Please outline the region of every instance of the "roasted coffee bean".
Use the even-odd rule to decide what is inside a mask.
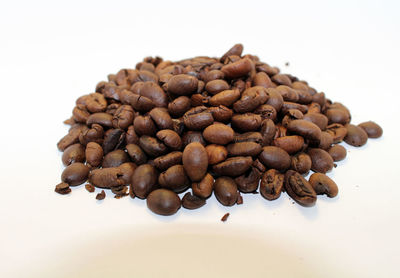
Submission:
[[[154,122],[151,118],[150,116],[137,116],[139,117],[135,117],[133,125],[134,125],[135,133],[139,135],[146,135],[151,136],[155,135],[156,131],[156,127]]]
[[[350,145],[358,147],[365,145],[368,139],[368,135],[362,127],[356,126],[352,124],[348,124],[344,127],[347,129],[347,133],[345,138],[344,139],[345,142]]]
[[[233,109],[238,113],[242,113],[251,112],[254,110],[259,106],[263,104],[267,101],[268,97],[266,90],[266,88],[260,86],[256,86],[247,89],[244,91],[240,99],[233,104]]]
[[[298,102],[299,98],[297,91],[289,87],[284,85],[279,85],[281,86],[276,87],[277,92],[280,93],[284,101],[293,102]]]
[[[262,121],[262,119],[260,115],[251,113],[246,113],[244,114],[239,114],[233,115],[231,122],[233,128],[238,129],[238,130],[243,132],[252,131],[256,131],[260,128]]]
[[[133,125],[132,125],[130,126],[129,126],[126,132],[126,136],[125,138],[126,144],[138,144],[139,142],[139,137],[136,133]]]
[[[201,130],[208,126],[212,124],[214,120],[210,111],[204,106],[199,106],[194,108],[193,108],[188,111],[184,114],[183,119],[185,126],[190,130]]]
[[[383,132],[382,128],[377,124],[375,122],[369,121],[367,122],[365,122],[358,125],[360,127],[367,133],[369,139],[370,138],[378,138],[382,136]]]
[[[110,129],[105,133],[104,140],[102,145],[103,149],[105,155],[106,154],[113,150],[114,150],[120,147],[124,144],[125,138],[125,133],[123,130],[119,129]]]
[[[214,192],[215,196],[220,203],[225,206],[232,206],[236,203],[238,196],[238,191],[237,186],[235,182],[232,178],[228,177],[221,177],[217,179],[216,178],[214,185]]]
[[[133,162],[138,165],[139,165],[143,164],[147,162],[147,157],[145,153],[138,145],[134,144],[127,144],[126,147],[127,152],[132,162]]]
[[[194,142],[198,142],[204,146],[206,145],[206,143],[203,137],[201,132],[197,131],[189,131],[185,133],[184,133],[182,137],[182,141],[183,147],[185,147],[189,144]]]
[[[62,181],[70,185],[71,186],[76,186],[81,184],[85,182],[88,178],[89,172],[89,168],[85,165],[84,164],[79,162],[75,162],[66,167],[62,173],[61,178]]]
[[[197,142],[193,142],[186,146],[183,152],[182,158],[183,166],[186,172],[190,179],[194,182],[200,181],[205,175],[207,170],[208,164],[208,156],[206,150],[203,145]]]
[[[181,138],[175,131],[167,129],[163,130],[159,130],[161,131],[157,132],[156,137],[166,145],[169,149],[174,150],[180,150],[182,146],[182,142]]]
[[[290,167],[291,160],[290,156],[286,151],[281,148],[274,146],[264,146],[261,153],[259,156],[259,160],[268,168],[271,168],[276,169],[280,171],[284,171]]]
[[[123,178],[123,173],[121,169],[117,167],[113,167],[111,168],[105,168],[92,170],[89,175],[89,183],[97,187],[109,189],[109,188],[121,186],[125,184],[125,182]]]
[[[285,136],[277,138],[273,140],[273,145],[274,145],[284,150],[288,153],[291,154],[296,153],[302,149],[304,142],[304,141],[303,137],[297,135],[293,135],[291,136]]]
[[[265,88],[270,88],[273,86],[272,83],[272,82],[268,75],[264,72],[260,72],[256,73],[253,80],[252,81],[252,85],[255,86],[261,86]]]
[[[345,137],[347,134],[347,130],[343,125],[339,124],[330,124],[332,125],[328,125],[326,131],[332,135],[333,137],[333,143],[336,144],[342,142]]]
[[[74,124],[70,129],[67,135],[66,135],[62,138],[60,140],[57,144],[57,146],[60,151],[64,151],[65,149],[71,145],[79,142],[79,138],[81,134],[88,130],[88,127],[84,125],[80,124]]]
[[[263,197],[268,200],[274,200],[279,198],[281,194],[284,184],[284,174],[283,174],[278,171],[274,169],[270,169],[262,175],[260,186],[260,192]]]
[[[329,121],[329,124],[336,123],[342,124],[344,125],[350,122],[350,115],[344,110],[342,109],[328,109],[325,114]]]
[[[289,110],[293,109],[296,109],[300,111],[304,114],[306,114],[308,111],[308,107],[305,105],[299,104],[299,103],[284,101],[281,110],[283,114],[286,114]]]
[[[218,93],[229,89],[230,87],[228,83],[225,80],[217,79],[215,80],[208,81],[205,87],[206,91],[211,94],[214,95]]]
[[[252,156],[254,157],[259,155],[262,150],[262,149],[261,145],[255,142],[254,142],[248,141],[250,142],[239,142],[231,144],[227,146],[227,150],[230,156]]]
[[[226,123],[230,121],[232,117],[233,113],[233,111],[225,106],[221,105],[220,106],[214,107],[209,107],[209,109],[208,109],[211,113],[214,120],[219,122]]]
[[[241,77],[246,75],[251,71],[252,67],[252,63],[250,59],[244,58],[246,59],[241,59],[235,62],[226,65],[221,68],[221,71],[226,75],[224,76],[228,79],[233,79]]]
[[[153,213],[166,216],[172,215],[176,213],[180,209],[181,205],[181,201],[178,195],[172,191],[167,189],[157,189],[148,194],[146,202],[148,207]]]
[[[86,159],[88,167],[97,167],[102,163],[103,157],[103,150],[101,146],[98,143],[94,142],[90,142],[86,145],[85,154]]]
[[[145,82],[144,82],[139,91],[139,95],[146,97],[152,101],[156,107],[167,107],[168,105],[168,98],[166,94],[161,87],[157,84],[153,82],[149,81]]]
[[[58,184],[57,184],[55,188],[55,192],[60,194],[63,195],[69,194],[71,191],[71,190],[68,183],[63,182]]]
[[[114,117],[113,115],[112,123],[114,128],[125,129],[130,125],[133,123],[134,113],[133,108],[129,105],[121,105],[115,112]]]
[[[260,114],[261,118],[264,119],[271,119],[272,121],[276,121],[277,117],[277,113],[274,107],[270,105],[266,104],[264,104],[255,109],[254,112],[256,114]]]
[[[126,162],[130,162],[128,154],[125,151],[121,150],[115,150],[111,152],[110,152],[104,156],[103,162],[102,163],[102,167],[105,168],[116,167]]]
[[[155,157],[166,154],[168,150],[166,146],[160,141],[156,138],[145,135],[144,135],[140,137],[139,141],[139,145],[144,152],[148,155],[152,157]]]
[[[318,103],[321,107],[322,109],[325,105],[326,100],[325,95],[322,91],[321,93],[317,93],[313,95],[313,97],[312,101]]]
[[[241,133],[236,133],[234,136],[233,142],[237,143],[240,142],[254,142],[260,144],[262,143],[263,139],[263,138],[260,132],[246,132],[246,133],[239,134]]]
[[[224,124],[216,123],[213,124],[205,128],[203,132],[203,136],[208,142],[221,145],[225,145],[232,141],[234,137],[234,132],[232,128]]]
[[[107,108],[105,112],[109,114],[114,115],[116,113],[117,109],[121,107],[122,105],[118,103],[111,103],[111,104],[107,106]]]
[[[214,69],[216,70],[211,70],[205,74],[204,81],[207,82],[214,81],[212,80],[224,79],[225,76],[223,72],[220,70]]]
[[[189,192],[188,192],[183,196],[182,201],[182,205],[184,208],[194,210],[192,209],[197,209],[205,205],[206,204],[206,200],[195,195],[193,195]]]
[[[132,92],[127,90],[123,90],[120,94],[120,98],[122,99],[122,102],[131,105],[136,111],[145,112],[149,111],[156,106],[154,102],[149,98],[142,95],[136,94]]]
[[[288,131],[292,133],[297,134],[311,141],[315,142],[319,142],[321,138],[321,130],[318,126],[311,122],[304,120],[292,120],[294,121],[290,121],[287,127]]]
[[[277,74],[273,76],[272,75],[271,80],[277,84],[282,85],[291,86],[292,83],[290,79],[287,75],[283,74]]]
[[[152,166],[148,164],[144,164],[137,167],[132,176],[132,187],[134,192],[136,196],[142,199],[146,198],[149,193],[156,189],[157,185],[158,177],[158,173],[156,169]]]
[[[244,174],[234,179],[236,183],[239,190],[240,191],[244,193],[248,193],[253,192],[257,190],[262,173],[255,167],[250,167]]]
[[[118,166],[122,173],[122,176],[120,177],[124,182],[125,185],[130,185],[132,181],[132,177],[134,172],[137,167],[137,166],[135,163],[131,162],[127,162]],[[125,191],[124,193],[126,193]]]
[[[70,146],[66,148],[62,156],[62,161],[65,166],[67,166],[75,162],[85,162],[85,147],[79,143],[71,145]]]
[[[343,146],[339,145],[333,145],[328,151],[328,152],[332,158],[334,162],[340,161],[346,158],[347,154],[347,152],[345,148]]]
[[[333,136],[329,133],[324,131],[322,132],[321,133],[321,138],[318,147],[324,150],[328,150],[333,143]]]
[[[275,109],[278,113],[281,109],[283,105],[283,98],[279,92],[274,88],[268,88],[266,92],[268,97],[266,104],[270,105],[275,108]]]
[[[325,115],[318,113],[312,113],[308,112],[308,113],[304,115],[303,119],[307,121],[311,122],[317,125],[322,131],[325,130],[328,124],[328,119]]]
[[[167,110],[167,109],[158,107],[153,109],[149,112],[149,114],[151,118],[159,129],[173,129],[173,124],[172,119],[169,114]]]
[[[197,78],[190,75],[184,74],[179,74],[174,76],[167,82],[168,86],[167,87],[169,92],[178,95],[187,95],[192,93],[196,91],[198,86],[198,80]]]
[[[227,176],[234,177],[239,176],[245,173],[249,168],[252,164],[252,158],[249,156],[245,157],[237,156],[238,157],[233,157],[229,158],[224,161],[214,165],[212,168],[214,172],[218,175],[223,176]]]
[[[77,104],[74,108],[72,112],[73,116],[73,120],[78,123],[86,123],[87,120],[91,114],[87,111],[85,105],[81,104]]]
[[[205,147],[208,157],[208,163],[211,165],[213,165],[223,161],[227,158],[228,154],[228,153],[227,149],[223,146],[214,144],[210,144]]]
[[[161,173],[158,179],[158,182],[160,186],[171,190],[177,193],[179,193],[183,192],[191,185],[188,177],[183,167],[183,165],[174,165],[166,170],[165,172]]]
[[[292,170],[288,170],[285,175],[285,181],[284,183],[285,189],[289,196],[299,204],[306,207],[314,206],[316,202],[317,198],[316,197],[316,193],[313,188],[310,184],[302,175],[297,172]]]
[[[90,129],[85,129],[79,136],[79,141],[82,145],[86,145],[90,142],[95,142],[99,144],[103,144],[104,130],[102,126],[97,124],[93,124]]]
[[[271,119],[266,119],[262,121],[260,133],[261,133],[262,139],[261,145],[263,146],[270,145],[276,133],[276,127],[274,123]]]
[[[336,197],[338,193],[338,188],[335,182],[327,176],[325,174],[319,173],[315,173],[310,176],[309,181],[309,182],[313,188],[317,195],[322,195],[324,194],[331,198]]]
[[[213,190],[214,180],[214,179],[208,172],[203,178],[201,181],[192,183],[192,188],[193,194],[205,199],[211,196]]]
[[[296,120],[298,120],[303,119],[304,115],[303,114],[300,110],[296,109],[290,109],[286,111],[285,112],[285,116],[283,117],[281,122],[284,127],[287,127],[291,121]]]
[[[191,103],[190,98],[189,98],[186,96],[180,96],[168,104],[168,110],[171,115],[175,117],[179,117],[181,116],[191,108]]]
[[[99,112],[100,113],[95,113],[90,115],[87,119],[86,123],[89,127],[90,126],[93,124],[98,124],[104,127],[108,128],[112,127],[112,122],[113,116],[107,113]]]
[[[236,89],[232,89],[234,90],[225,90],[218,93],[213,96],[209,99],[209,104],[212,106],[218,106],[222,105],[228,107],[230,106],[237,101],[240,97],[240,91]]]
[[[228,57],[232,55],[235,55],[240,57],[243,51],[243,45],[241,44],[236,44],[226,52],[220,59],[221,62],[223,63],[226,59]]]
[[[310,157],[312,161],[312,164],[311,169],[315,172],[325,173],[329,171],[333,168],[333,160],[329,153],[324,150],[317,148],[310,148],[307,153]]]
[[[167,169],[173,166],[178,164],[182,164],[182,152],[176,151],[165,154],[167,155],[157,157],[153,162],[155,167],[162,171]]]
[[[301,152],[291,157],[291,169],[304,175],[308,173],[311,169],[312,165],[312,161],[309,155],[305,153]]]

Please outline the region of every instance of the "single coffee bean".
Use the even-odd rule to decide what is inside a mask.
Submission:
[[[315,173],[310,176],[309,181],[309,182],[313,188],[317,195],[321,195],[325,194],[329,197],[332,198],[337,196],[338,192],[338,188],[335,182],[327,176],[325,174],[319,173]]]
[[[342,109],[333,109],[329,108],[325,113],[325,114],[329,121],[329,124],[335,123],[339,123],[344,125],[350,122],[350,116],[348,112]]]
[[[284,101],[293,102],[298,102],[299,98],[297,91],[289,87],[284,85],[279,85],[281,86],[276,87],[276,89],[281,95]]]
[[[208,109],[211,113],[214,120],[219,122],[226,123],[230,121],[232,117],[233,113],[233,111],[225,106],[221,105],[219,106],[213,107],[209,107],[209,109]]]
[[[62,138],[60,140],[57,144],[57,146],[60,151],[64,151],[67,147],[71,145],[79,142],[79,139],[80,135],[88,129],[88,127],[84,125],[80,124],[74,124],[70,129],[67,135],[66,135]]]
[[[183,117],[183,120],[186,127],[191,130],[201,130],[208,126],[212,124],[214,120],[210,111],[208,111],[207,107],[203,106],[199,106],[194,108],[193,108],[186,112]]]
[[[225,145],[232,141],[234,137],[234,132],[232,128],[224,124],[216,123],[213,124],[205,128],[203,132],[203,136],[208,142],[221,145]]]
[[[292,170],[288,170],[285,175],[284,187],[289,196],[299,204],[306,207],[310,207],[315,205],[317,199],[316,197],[316,193],[313,188],[310,184],[302,175],[297,172]]]
[[[218,93],[213,96],[209,99],[209,104],[212,106],[217,106],[222,105],[228,107],[230,106],[237,101],[240,97],[240,91],[236,89],[232,89],[234,90],[225,90]]]
[[[239,114],[233,115],[231,122],[231,124],[233,128],[243,132],[252,131],[256,131],[260,128],[262,121],[262,119],[260,115],[251,113],[247,113],[243,114]]]
[[[266,104],[270,105],[275,108],[275,109],[278,113],[281,109],[283,105],[283,98],[279,92],[274,88],[268,88],[267,91],[268,98]]]
[[[169,114],[167,109],[158,107],[154,108],[149,112],[149,114],[151,118],[159,129],[173,129],[173,124],[172,119]]]
[[[205,74],[205,79],[204,77],[205,82],[211,82],[209,81],[224,79],[225,76],[223,72],[220,70],[215,69],[210,71]]]
[[[137,167],[137,166],[135,163],[131,162],[127,162],[118,166],[122,173],[122,176],[120,177],[124,182],[125,185],[130,185],[132,181],[132,177],[134,172]],[[126,193],[125,191],[124,193]]]
[[[285,136],[277,138],[273,140],[273,145],[279,147],[284,150],[288,153],[291,154],[296,153],[302,149],[304,142],[304,141],[303,137],[297,135],[293,135],[291,136]]]
[[[131,161],[138,165],[141,165],[147,162],[147,157],[145,153],[138,145],[134,144],[128,144],[127,146],[126,144],[126,149]]]
[[[350,145],[358,147],[365,145],[367,141],[368,137],[368,135],[362,127],[356,126],[352,124],[348,124],[345,126],[347,130],[346,138],[345,136],[344,140],[345,142]]]
[[[226,58],[230,56],[235,55],[240,57],[242,55],[243,49],[243,45],[241,44],[236,44],[226,52],[220,59],[221,62],[223,63],[226,59]]]
[[[61,178],[62,181],[70,185],[71,186],[76,186],[81,184],[85,182],[88,178],[89,172],[89,168],[85,165],[83,163],[77,162],[73,163],[66,167],[62,173]]]
[[[321,138],[318,147],[322,149],[327,150],[330,148],[333,143],[333,136],[329,133],[325,131],[322,131],[321,134]]]
[[[281,148],[274,146],[264,146],[261,153],[259,156],[259,160],[268,168],[272,168],[280,171],[284,171],[290,167],[291,160],[290,156],[286,151]]]
[[[264,72],[260,72],[256,73],[253,80],[252,81],[252,85],[255,86],[261,86],[265,88],[270,88],[273,86],[272,83],[272,82],[268,75]]]
[[[181,205],[181,201],[178,195],[171,190],[163,189],[156,189],[149,194],[146,201],[148,207],[153,213],[166,216],[172,215],[176,213],[180,209]]]
[[[382,136],[383,132],[382,128],[377,124],[375,122],[369,121],[367,122],[365,122],[358,125],[360,127],[367,133],[369,139],[370,138],[378,138]]]
[[[261,133],[259,132],[247,132],[245,133],[241,133],[243,134],[237,133],[234,136],[233,142],[234,141],[235,143],[242,142],[254,142],[260,144],[261,144],[263,139]]]
[[[309,155],[305,153],[301,152],[291,157],[291,166],[290,168],[295,171],[298,172],[303,175],[307,174],[311,169],[312,165],[312,161]]]
[[[301,136],[314,142],[319,142],[321,138],[321,130],[318,126],[311,122],[304,120],[293,120],[288,124],[287,129],[292,133],[297,134]]]
[[[200,197],[205,199],[211,196],[213,190],[214,180],[214,179],[208,172],[203,178],[201,181],[192,183],[192,190],[194,194]]]
[[[266,119],[262,121],[261,128],[260,132],[262,136],[262,140],[261,145],[264,146],[270,145],[272,142],[276,133],[276,127],[274,123],[271,119]]]
[[[120,94],[120,96],[122,103],[128,104],[132,106],[136,111],[145,112],[149,111],[155,107],[156,106],[154,102],[149,98],[139,94],[138,93],[136,94],[132,92],[127,90],[123,90]]]
[[[212,169],[217,175],[234,177],[239,176],[243,174],[249,169],[253,162],[251,157],[250,156],[244,157],[239,156],[235,157],[231,157],[224,161],[214,165]]]
[[[160,186],[171,190],[177,193],[179,193],[183,192],[191,185],[189,179],[184,170],[183,165],[174,165],[166,170],[165,172],[161,173],[158,179],[158,184],[159,182]]]
[[[192,209],[197,209],[205,205],[206,204],[206,200],[195,195],[193,195],[189,192],[187,192],[182,199],[182,205],[184,208],[194,210]]]
[[[266,104],[262,104],[264,105],[261,105],[256,109],[254,111],[255,114],[259,114],[263,120],[266,119],[271,119],[272,121],[276,121],[277,117],[277,113],[275,108],[273,106]]]
[[[337,123],[335,124],[328,125],[326,131],[332,135],[333,137],[333,143],[336,144],[342,142],[343,140],[347,134],[347,129],[342,125]]]
[[[167,82],[168,86],[167,87],[169,92],[178,95],[188,95],[196,91],[198,86],[198,80],[197,78],[190,75],[184,74],[179,74],[174,76]]]
[[[180,96],[168,104],[168,110],[170,114],[171,115],[175,117],[179,117],[181,116],[191,108],[191,103],[190,98],[189,98],[186,96]]]
[[[347,154],[347,152],[345,148],[343,146],[339,145],[333,145],[328,151],[328,152],[332,158],[334,162],[340,161],[346,158]]]
[[[226,75],[224,76],[228,79],[233,79],[241,77],[246,75],[251,71],[252,67],[252,63],[250,59],[244,58],[246,59],[241,59],[235,62],[226,65],[221,68],[221,71]]]
[[[178,164],[182,164],[182,152],[178,151],[174,151],[162,156],[155,158],[153,162],[155,167],[162,171],[163,171],[173,166]]]
[[[103,162],[102,163],[102,167],[105,168],[116,167],[126,162],[129,162],[130,160],[128,155],[125,151],[121,150],[115,150],[111,152],[110,152],[104,156]]]
[[[57,184],[55,188],[55,192],[59,194],[64,195],[68,194],[72,191],[71,190],[68,183],[63,182],[58,184]]]
[[[250,167],[244,174],[234,179],[236,183],[238,188],[240,192],[248,193],[253,192],[257,190],[262,173],[255,167]]]
[[[208,164],[213,165],[223,161],[227,158],[228,154],[228,153],[227,149],[223,146],[214,144],[211,144],[206,146],[206,150],[208,158]]]
[[[126,132],[126,136],[125,138],[126,144],[138,144],[139,142],[139,137],[136,133],[132,124],[131,126],[129,126]]]
[[[307,153],[310,157],[312,161],[312,165],[311,169],[315,172],[325,173],[329,171],[333,168],[333,160],[329,153],[324,150],[317,148],[310,148]]]
[[[142,199],[146,198],[149,193],[156,189],[157,185],[158,177],[158,173],[156,169],[152,166],[149,164],[144,164],[137,167],[132,176],[132,187],[134,192],[136,196]]]
[[[267,101],[268,97],[266,90],[266,88],[260,86],[257,86],[246,89],[241,96],[241,98],[233,104],[233,109],[238,113],[242,113],[251,112],[257,108],[259,106],[263,104]]]
[[[205,175],[207,170],[208,164],[208,156],[206,151],[203,145],[197,142],[193,142],[186,146],[183,152],[182,158],[183,166],[186,172],[189,177],[193,182],[200,181]]]
[[[227,146],[227,150],[230,156],[250,156],[254,157],[259,155],[262,150],[262,149],[261,145],[255,142],[254,142],[248,141],[250,142],[239,142],[231,144]]]
[[[238,191],[237,186],[235,182],[232,178],[228,177],[221,177],[217,179],[216,178],[214,185],[214,192],[215,196],[220,203],[225,206],[232,206],[236,203],[238,195]]]
[[[105,168],[92,170],[89,175],[89,183],[97,187],[109,189],[113,187],[118,187],[123,185],[127,182],[122,178],[123,174],[123,173],[121,169],[117,167],[114,167],[110,168]]]
[[[285,112],[285,116],[283,117],[281,122],[284,127],[287,127],[291,121],[296,120],[298,120],[303,119],[304,115],[303,114],[300,110],[296,109],[290,109],[286,111]]]
[[[74,108],[72,112],[73,116],[72,116],[74,121],[78,123],[86,123],[87,120],[91,114],[87,111],[85,105],[79,104],[77,104]]]
[[[165,130],[161,130],[156,134],[157,138],[161,141],[168,147],[172,150],[180,150],[182,146],[182,142],[181,138],[175,131],[166,129]]]
[[[325,115],[318,113],[310,113],[310,110],[308,113],[304,115],[303,119],[307,121],[311,122],[317,125],[322,131],[325,130],[328,124],[328,119]]]
[[[198,142],[204,146],[206,146],[206,142],[202,135],[202,133],[198,131],[188,131],[184,133],[182,137],[182,143],[183,147],[185,147],[189,144],[194,142]]]
[[[166,146],[160,141],[156,138],[145,135],[144,135],[140,137],[139,141],[139,145],[144,152],[148,155],[152,157],[156,157],[162,155],[163,155],[168,152],[168,150]]]
[[[166,94],[161,87],[157,84],[153,82],[149,81],[145,82],[144,82],[139,91],[140,95],[148,98],[153,102],[156,107],[167,107],[168,103],[168,98]]]
[[[230,87],[228,83],[225,80],[217,79],[216,80],[208,81],[205,87],[206,91],[211,94],[214,95],[225,90],[228,90]]]
[[[274,200],[279,198],[281,194],[284,184],[284,174],[283,174],[278,171],[274,169],[270,169],[262,175],[262,177],[260,185],[260,192],[263,197],[268,200]]]
[[[102,163],[103,157],[103,150],[101,146],[98,143],[94,142],[90,142],[86,145],[85,154],[86,159],[89,167],[97,167]]]
[[[125,129],[130,125],[133,123],[134,113],[134,112],[133,108],[129,105],[121,105],[115,112],[114,116],[113,114],[112,124],[114,128]]]
[[[98,124],[104,127],[108,128],[112,127],[112,122],[113,116],[107,113],[101,112],[92,114],[87,118],[86,125],[90,126],[93,124]]]
[[[104,134],[104,130],[102,126],[97,124],[93,124],[90,129],[87,129],[80,134],[79,137],[79,141],[82,145],[86,145],[90,142],[95,142],[101,145],[103,143],[104,139],[103,140]]]
[[[135,133],[141,136],[142,135],[146,135],[151,136],[155,135],[156,131],[156,127],[154,122],[151,118],[150,116],[137,116],[139,117],[135,117],[133,125],[134,125]]]
[[[102,145],[103,149],[105,155],[106,154],[120,147],[124,144],[125,140],[125,133],[123,130],[119,129],[110,129],[105,133],[104,140]]]
[[[300,111],[304,114],[306,114],[308,111],[308,107],[305,105],[299,104],[299,103],[284,101],[282,106],[281,110],[283,114],[286,114],[288,110],[292,109],[296,109]]]
[[[272,75],[271,80],[277,84],[281,85],[285,85],[290,87],[292,83],[290,79],[287,75],[283,74],[277,74],[273,76]]]
[[[66,148],[62,156],[62,161],[65,166],[67,166],[75,162],[85,162],[85,147],[79,143],[71,145],[70,146]]]

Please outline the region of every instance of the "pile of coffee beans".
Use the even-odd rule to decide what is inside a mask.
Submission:
[[[72,112],[72,117],[65,122],[71,126],[67,135],[58,142],[59,151],[63,151],[62,162],[66,167],[61,176],[62,183],[57,185],[55,191],[61,194],[69,194],[72,187],[88,182],[85,187],[90,192],[101,190],[97,197],[100,201],[106,197],[105,190],[109,190],[118,198],[128,196],[147,200],[148,209],[160,215],[172,215],[182,207],[193,210],[202,207],[213,193],[218,201],[226,207],[244,203],[241,193],[259,193],[267,200],[276,200],[284,191],[301,206],[313,206],[321,193],[334,198],[338,193],[338,187],[325,173],[332,170],[335,161],[343,160],[346,156],[346,149],[337,143],[344,141],[351,146],[363,146],[368,139],[382,136],[382,130],[375,122],[367,122],[357,125],[350,124],[351,113],[343,104],[332,101],[302,80],[290,74],[282,74],[279,69],[261,61],[255,55],[242,55],[243,45],[237,44],[219,58],[197,57],[176,62],[166,61],[159,57],[148,57],[137,64],[135,69],[123,69],[97,84],[94,92],[78,98]],[[309,179],[305,179],[310,170],[314,172]],[[177,195],[191,189],[181,197]]]

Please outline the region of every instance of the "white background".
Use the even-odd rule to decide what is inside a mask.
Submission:
[[[399,129],[398,114],[400,102],[399,92],[400,6],[398,1],[201,1],[0,1],[0,94],[1,98],[0,171],[0,277],[162,277],[212,277],[264,277],[268,274],[283,277],[399,277],[400,235]],[[68,196],[60,196],[53,191],[63,169],[56,143],[68,130],[61,122],[70,116],[76,97],[92,92],[97,82],[125,67],[132,67],[145,56],[156,55],[172,60],[201,55],[220,56],[236,42],[244,43],[246,53],[256,54],[263,60],[303,79],[335,101],[340,101],[351,109],[353,124],[373,119],[384,128],[384,137],[370,141],[362,148],[347,147],[349,152],[346,160],[330,173],[340,188],[339,196],[333,200],[321,196],[314,208],[303,208],[292,202],[285,193],[278,201],[269,202],[257,195],[244,195],[244,205],[229,208],[223,207],[212,197],[204,208],[195,211],[181,210],[173,217],[160,217],[150,213],[143,200],[126,198],[117,200],[109,196],[100,203],[80,185]],[[232,214],[225,224],[218,220],[228,211]]]

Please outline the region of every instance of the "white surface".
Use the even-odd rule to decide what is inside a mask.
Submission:
[[[103,2],[7,1],[0,4],[1,145],[0,154],[0,277],[127,277],[130,271],[136,271],[136,277],[157,277],[156,273],[164,272],[163,277],[219,277],[244,277],[249,270],[252,277],[264,277],[268,274],[285,277],[399,277],[398,263],[400,256],[399,227],[400,197],[399,166],[399,77],[399,2],[395,1],[313,1],[227,1],[203,1],[194,2],[118,1]],[[321,197],[314,208],[304,208],[292,203],[286,194],[274,202],[268,202],[259,195],[244,195],[244,205],[229,208],[223,207],[212,197],[206,206],[196,211],[180,210],[174,217],[158,217],[151,213],[142,200],[126,198],[119,200],[108,197],[100,204],[82,187],[74,188],[70,196],[60,196],[53,191],[63,169],[56,143],[68,130],[61,122],[70,116],[76,97],[93,91],[97,82],[124,67],[132,67],[145,56],[156,55],[173,60],[199,55],[221,56],[236,41],[244,44],[246,53],[257,54],[262,60],[304,79],[333,100],[342,102],[351,109],[354,124],[371,119],[383,126],[384,137],[370,141],[362,148],[349,148],[348,158],[330,173],[340,188],[339,197],[332,200]],[[226,211],[232,213],[226,224],[218,221]],[[111,265],[119,256],[122,261]],[[283,66],[289,60],[290,67]]]

